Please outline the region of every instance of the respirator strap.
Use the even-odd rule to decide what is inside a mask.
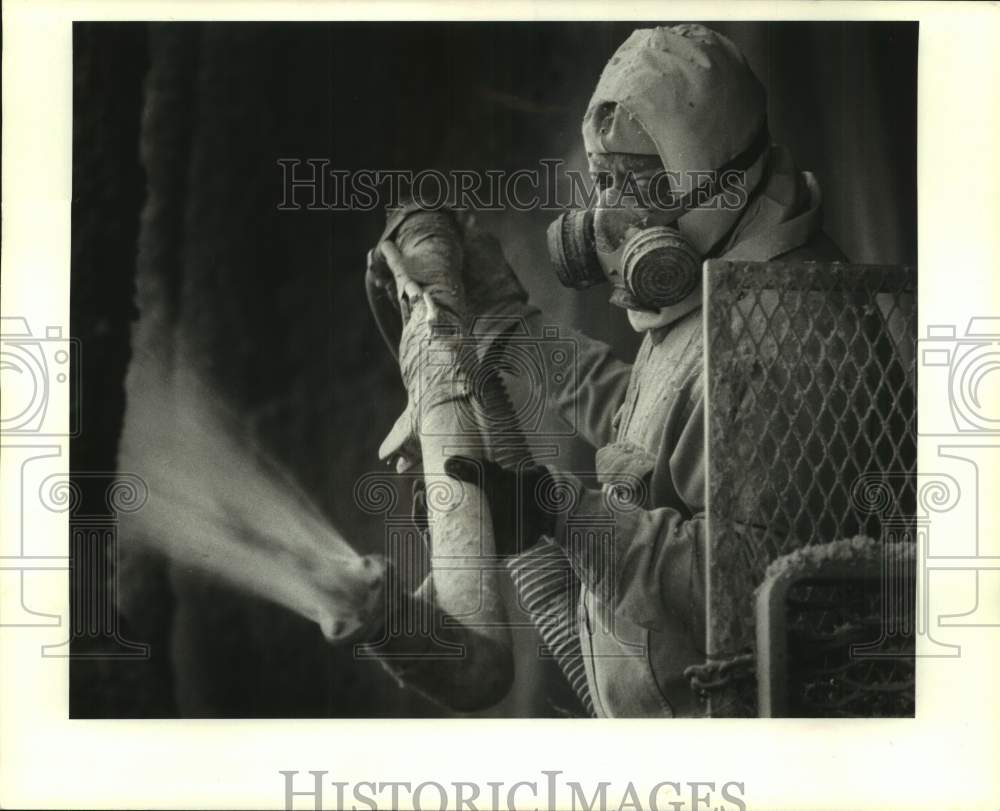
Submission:
[[[740,216],[734,218],[732,222],[722,235],[721,234],[704,254],[705,259],[720,257],[742,220],[742,214],[749,210],[754,202],[759,198],[766,188],[766,184],[769,160],[766,152],[761,156],[765,159],[762,165],[763,175],[761,181],[757,183],[755,187],[748,197],[742,209]]]
[[[756,236],[739,242],[734,248],[739,248],[739,258],[751,261],[768,261],[802,246],[819,231],[821,223],[820,211],[821,195],[819,186],[812,173],[804,172],[803,176],[809,189],[812,202],[810,208],[789,220],[779,224]]]
[[[750,168],[770,147],[770,137],[766,117],[748,146],[713,173],[706,181],[663,208],[677,214],[677,218],[702,205],[722,192],[724,188],[721,178],[730,172],[743,172]]]

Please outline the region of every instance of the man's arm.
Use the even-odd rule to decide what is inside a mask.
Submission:
[[[557,486],[569,488],[571,508],[558,513],[554,523],[554,538],[566,551],[583,583],[612,611],[640,627],[664,631],[672,618],[688,616],[695,632],[703,631],[705,603],[705,455],[703,429],[704,402],[700,398],[670,457],[671,474],[677,490],[690,512],[686,514],[669,507],[646,509],[630,505],[626,497],[628,484],[606,486],[600,490],[586,488],[575,475],[559,471],[549,471]],[[586,530],[614,526],[609,539],[607,532]]]
[[[607,345],[578,331],[565,329],[556,324],[528,300],[527,292],[506,260],[498,240],[491,234],[473,225],[468,225],[464,236],[465,258],[464,279],[468,293],[470,310],[474,315],[473,333],[479,336],[487,353],[495,344],[495,338],[505,334],[535,341],[541,351],[535,356],[541,358],[544,390],[549,406],[571,425],[575,426],[584,439],[595,448],[612,440],[612,418],[623,400],[632,366],[615,358]],[[569,358],[546,350],[554,342],[572,347]],[[523,361],[509,354],[510,368],[518,368]],[[517,385],[518,381],[511,379],[510,384]]]
[[[628,488],[636,482],[610,483],[600,490],[586,487],[575,474],[536,466],[513,473],[489,462],[458,457],[447,459],[444,469],[451,477],[474,484],[482,483],[490,501],[498,538],[522,539],[529,545],[540,536],[551,536],[566,553],[580,581],[596,595],[605,608],[642,627],[661,631],[675,626],[677,616],[688,618],[695,633],[703,632],[705,597],[705,528],[703,402],[699,399],[670,456],[671,479],[690,513],[667,507],[648,509],[638,507],[642,495],[630,500]],[[500,554],[513,554],[518,550],[498,548]]]
[[[515,399],[523,402],[537,396],[538,391],[524,389],[540,382],[547,406],[571,426],[593,447],[599,447],[613,440],[612,420],[625,395],[632,366],[617,359],[607,345],[578,331],[562,329],[528,300],[528,294],[507,262],[496,237],[474,226],[467,226],[464,235],[465,262],[463,271],[469,310],[468,335],[477,339],[479,356],[498,369],[522,369],[526,357],[520,353],[525,341],[533,342],[540,351],[530,356],[541,360],[541,368],[531,370],[530,374],[508,376],[505,381]],[[412,466],[419,460],[419,445],[412,433],[413,417],[408,406],[379,448],[379,459],[404,458],[400,471]],[[565,355],[547,350],[554,343],[573,348]],[[511,340],[522,345],[518,348],[511,347]]]
[[[589,444],[596,449],[614,440],[613,417],[624,399],[632,367],[614,356],[609,346],[578,331],[558,328],[535,306],[526,303],[521,305],[508,316],[489,316],[487,330],[509,329],[513,335],[526,336],[536,341],[540,351],[534,355],[542,361],[543,389],[549,406]],[[502,353],[496,357],[506,368],[516,368],[524,361],[510,354],[505,358]],[[532,384],[528,376],[508,378],[507,385],[513,388]],[[558,352],[548,351],[556,340],[560,346],[572,347],[567,358]]]

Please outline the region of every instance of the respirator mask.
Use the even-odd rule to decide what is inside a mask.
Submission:
[[[594,208],[565,212],[549,225],[547,236],[549,255],[559,281],[566,287],[581,290],[609,282],[613,288],[610,303],[628,309],[652,312],[680,303],[698,288],[702,261],[706,256],[679,230],[677,221],[686,213],[728,190],[734,190],[745,177],[745,170],[755,162],[769,146],[768,130],[763,126],[748,147],[716,171],[700,173],[701,182],[684,195],[669,191],[671,176],[660,168],[645,193],[629,192],[630,204],[626,204],[624,191],[617,198],[602,191]],[[613,160],[613,155],[592,156],[592,160]],[[728,234],[724,234],[708,252],[708,257]]]
[[[613,288],[611,303],[624,308],[655,311],[680,302],[696,288],[699,281],[701,258],[696,248],[674,225],[649,224],[648,212],[641,209],[614,210],[600,208],[566,212],[550,224],[547,235],[549,254],[560,282],[566,287],[581,290],[611,281]]]

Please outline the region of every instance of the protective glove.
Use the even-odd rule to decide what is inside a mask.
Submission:
[[[522,314],[528,299],[528,294],[507,261],[499,242],[495,236],[479,227],[473,214],[462,219],[464,257],[463,278],[466,288],[466,299],[472,315],[509,316]]]
[[[378,457],[380,461],[384,461],[393,466],[397,473],[403,473],[415,466],[421,461],[421,452],[420,443],[414,429],[415,421],[413,402],[408,400],[407,406],[378,448]]]
[[[490,508],[497,552],[501,556],[515,555],[534,545],[543,535],[553,535],[555,528],[556,516],[553,507],[553,490],[554,480],[546,467],[535,465],[523,468],[516,473],[488,460],[476,460],[462,455],[446,458],[444,465],[445,473],[451,478],[481,488]]]
[[[463,237],[463,280],[466,302],[470,313],[475,319],[471,331],[479,342],[478,355],[484,358],[494,340],[531,312],[527,303],[528,295],[505,258],[498,240],[476,224],[474,214],[461,217]],[[409,404],[379,448],[379,459],[389,461],[398,472],[404,472],[420,462],[420,445],[414,433],[413,406]],[[383,242],[383,251],[396,267],[396,288],[402,311],[407,312],[406,298],[416,293],[406,279],[421,275],[419,270],[402,274],[397,271],[404,265],[393,245]]]

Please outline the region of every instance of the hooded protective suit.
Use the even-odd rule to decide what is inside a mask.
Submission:
[[[526,606],[570,679],[599,716],[691,716],[701,712],[684,676],[687,667],[704,662],[705,504],[706,491],[701,286],[686,298],[657,312],[629,310],[630,323],[645,336],[633,365],[618,361],[607,346],[580,333],[570,334],[577,350],[577,375],[565,375],[562,367],[546,369],[546,391],[554,406],[596,450],[596,470],[603,489],[588,489],[575,475],[555,470],[550,473],[572,506],[557,513],[554,535],[507,562],[523,601],[529,595],[536,606]],[[689,192],[700,172],[714,172],[767,135],[764,91],[733,43],[701,25],[686,25],[635,31],[606,65],[583,121],[583,138],[591,157],[610,154],[656,155],[666,170],[683,173],[679,192]],[[739,207],[719,207],[712,200],[683,214],[675,225],[702,256],[736,260],[843,261],[842,253],[819,230],[820,191],[812,175],[797,170],[787,150],[764,139],[760,153],[745,170],[746,196]],[[476,327],[483,339],[512,327],[546,341],[548,321],[531,305],[498,250],[482,250],[466,269],[469,303],[475,315],[489,316]],[[405,413],[379,452],[389,456],[402,447],[411,427]],[[579,594],[575,614],[567,624],[558,617],[566,594]],[[639,502],[618,497],[622,481],[638,484]],[[577,576],[553,592],[548,584],[563,579],[564,565]],[[554,354],[541,352],[543,362],[554,363]]]
[[[575,418],[580,433],[597,449],[596,468],[603,490],[588,489],[571,473],[552,472],[575,496],[573,509],[559,513],[554,542],[563,548],[583,586],[579,606],[579,631],[590,696],[597,714],[605,716],[686,716],[700,713],[683,673],[689,665],[704,662],[705,459],[701,287],[685,300],[650,317],[631,320],[645,335],[633,366],[615,360],[607,346],[575,333],[578,350],[578,386],[549,389],[560,411]],[[765,124],[764,91],[731,41],[697,24],[635,31],[612,57],[599,81],[584,119],[583,134],[589,153],[657,154],[670,170],[715,170],[746,147]],[[797,171],[786,149],[770,145],[746,172],[753,192],[741,210],[694,209],[680,218],[678,228],[704,253],[713,245],[716,257],[743,260],[777,259],[841,261],[844,257],[819,230],[819,187],[811,175]],[[609,488],[622,479],[641,482],[642,504],[619,504]],[[541,334],[542,314],[531,308],[517,311],[535,334]],[[553,368],[549,385],[563,379]]]

